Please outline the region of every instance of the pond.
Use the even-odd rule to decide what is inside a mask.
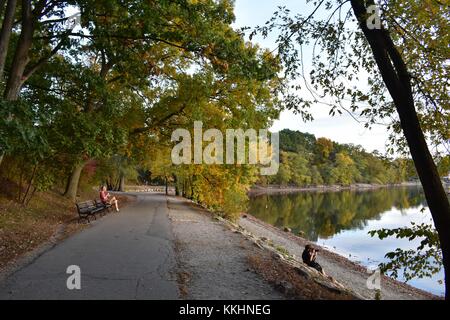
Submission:
[[[368,231],[384,228],[393,228],[409,226],[411,222],[432,224],[431,216],[426,204],[422,189],[418,187],[399,187],[395,188],[384,188],[368,191],[306,192],[277,195],[264,195],[250,198],[248,213],[266,222],[278,227],[290,227],[295,234],[302,233],[304,237],[312,241],[367,267],[373,268],[381,262],[386,261],[385,254],[398,248],[406,249],[416,248],[420,240],[411,242],[390,237],[382,240],[369,236]],[[443,270],[431,278],[409,280],[408,284],[439,295],[444,295],[444,286],[441,282],[444,278]]]

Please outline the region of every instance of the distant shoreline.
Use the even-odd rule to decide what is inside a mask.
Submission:
[[[392,184],[365,184],[361,183],[344,186],[340,185],[322,185],[301,187],[285,186],[272,185],[266,186],[254,186],[248,191],[248,195],[251,196],[267,195],[276,194],[284,194],[306,192],[337,192],[347,190],[362,191],[369,190],[373,190],[382,188],[399,187],[404,187],[421,186],[420,182],[402,182],[404,183]]]

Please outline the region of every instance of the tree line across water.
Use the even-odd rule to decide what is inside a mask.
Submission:
[[[311,134],[285,129],[280,132],[280,168],[276,175],[260,179],[259,184],[273,184],[285,186],[333,185],[331,184],[349,185],[355,183],[378,184],[394,184],[407,181],[418,180],[413,161],[405,157],[392,158],[382,155],[378,151],[370,152],[365,151],[361,145],[341,144],[324,137],[318,138]],[[443,176],[447,174],[447,164],[445,158],[438,162],[438,167]]]

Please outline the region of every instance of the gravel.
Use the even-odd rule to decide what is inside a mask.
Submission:
[[[178,278],[182,298],[189,299],[237,299],[241,300],[256,299],[286,299],[283,295],[275,289],[259,275],[251,271],[248,264],[248,254],[252,252],[252,245],[242,235],[235,233],[222,223],[214,219],[211,213],[200,209],[185,199],[174,197],[168,197],[169,217],[172,224],[172,229],[175,240],[175,250],[177,258]]]

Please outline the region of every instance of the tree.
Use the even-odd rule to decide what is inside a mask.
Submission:
[[[353,183],[358,180],[359,172],[354,164],[353,160],[345,153],[340,152],[336,156],[335,167],[331,170],[331,174],[335,182],[345,185],[349,185]]]
[[[438,1],[380,1],[381,16],[371,16],[371,9],[376,8],[374,0],[338,0],[334,2],[326,1],[313,2],[314,8],[309,16],[298,15],[292,18],[287,8],[281,8],[266,25],[255,30],[267,34],[274,29],[282,29],[278,41],[280,58],[284,62],[286,74],[289,79],[302,79],[302,83],[297,83],[293,86],[298,90],[305,86],[311,96],[297,96],[286,88],[285,92],[287,105],[309,118],[305,108],[316,102],[330,104],[330,115],[345,112],[351,113],[360,110],[359,116],[367,119],[365,126],[369,127],[381,119],[389,121],[387,125],[392,132],[391,141],[401,148],[408,147],[424,190],[439,238],[442,251],[446,282],[446,299],[450,298],[450,205],[428,146],[425,134],[429,137],[429,142],[448,150],[448,78],[447,47],[449,38],[447,8],[445,4]],[[308,76],[305,73],[302,46],[313,44],[313,52]],[[332,101],[322,101],[323,96],[331,97]],[[403,131],[404,140],[395,135]],[[364,78],[368,85],[359,85]],[[346,81],[353,84],[345,87]]]
[[[280,132],[280,148],[282,152],[281,175],[287,175],[287,168],[290,173],[289,180],[284,182],[298,186],[323,184],[324,182],[328,184],[340,183],[346,185],[354,183],[388,184],[399,183],[416,176],[414,172],[408,169],[408,163],[413,162],[402,158],[393,159],[385,157],[376,152],[368,153],[362,147],[349,144],[341,144],[326,138],[317,139],[312,135],[285,129]],[[260,179],[259,183],[266,184],[270,182],[280,183],[283,179],[279,176]],[[283,159],[283,154],[287,155],[287,159]],[[445,157],[441,162],[445,166]]]
[[[413,240],[419,237],[423,238],[417,250],[411,249],[404,249],[398,248],[392,252],[388,252],[385,256],[391,260],[386,263],[381,263],[381,270],[388,273],[396,279],[399,275],[400,270],[404,278],[408,281],[414,278],[430,277],[434,274],[438,273],[441,269],[442,263],[442,253],[438,246],[440,246],[438,233],[434,230],[430,224],[419,224],[411,223],[411,227],[398,228],[394,229],[381,229],[368,232],[372,236],[376,235],[381,239],[394,236],[397,238]]]
[[[69,6],[75,4],[75,1],[51,1],[41,0],[34,3],[30,0],[22,0],[20,7],[20,21],[21,27],[10,65],[3,96],[7,100],[16,100],[23,85],[27,80],[56,54],[61,49],[70,47],[73,43],[69,42],[69,35],[76,24],[66,27],[70,17],[65,16],[65,9]],[[10,19],[15,15],[16,5],[16,1],[8,1],[2,27],[2,35],[0,45],[0,71],[4,70],[4,60],[10,44],[11,28],[11,23]],[[45,34],[49,34],[52,36],[35,37],[36,33]],[[3,72],[1,72],[0,77],[3,77]]]
[[[159,148],[158,152],[153,156],[148,169],[151,171],[152,176],[157,177],[162,177],[165,183],[165,191],[168,195],[168,185],[173,176],[175,169],[170,157],[171,149],[167,148]]]
[[[351,4],[363,32],[370,46],[384,82],[393,100],[400,119],[400,124],[406,139],[427,199],[428,204],[439,236],[440,244],[443,254],[443,261],[445,270],[446,288],[446,298],[450,300],[450,204],[441,182],[437,169],[427,145],[415,108],[415,100],[411,74],[399,50],[395,44],[388,30],[383,28],[370,30],[367,26],[366,19],[368,10],[363,1],[352,0]],[[374,1],[368,0],[366,5],[375,5]]]
[[[329,158],[333,150],[333,142],[329,139],[322,137],[317,139],[316,148],[317,146],[317,151],[318,161],[322,163],[327,161]]]
[[[22,0],[19,7],[16,0],[8,0],[3,16],[2,26],[0,34],[0,81],[3,92],[3,98],[7,101],[13,101],[17,100],[20,91],[24,83],[37,71],[44,65],[61,49],[70,46],[70,41],[68,41],[68,34],[75,25],[68,29],[64,27],[69,17],[63,18],[65,8],[73,3],[73,1],[52,1],[40,0],[33,4],[31,0]],[[13,34],[13,20],[16,16],[18,10],[19,16],[20,27],[18,35]],[[34,38],[36,32],[52,34],[53,38],[42,37]],[[0,145],[0,166],[2,162],[5,154],[8,150]],[[8,72],[5,84],[3,82],[5,66],[8,62]],[[8,112],[5,121],[12,121],[15,114]],[[8,52],[12,52],[10,61],[6,61]],[[55,17],[59,17],[59,19],[44,19],[50,16]],[[14,37],[14,41],[10,40]]]
[[[308,159],[304,156],[300,154],[293,153],[289,153],[288,158],[289,156],[289,161],[292,173],[291,181],[298,186],[309,185],[312,181],[310,169],[308,165],[309,164]]]
[[[277,173],[274,177],[274,182],[280,185],[284,186],[288,185],[292,178],[292,172],[291,165],[289,159],[288,153],[284,152],[280,152],[280,165],[279,169]]]
[[[6,6],[1,28],[0,37],[0,78],[3,82],[3,75],[4,67],[8,50],[9,42],[10,37],[12,32],[13,20],[15,15],[17,0],[8,0]],[[2,4],[1,9],[3,9],[4,2]]]

